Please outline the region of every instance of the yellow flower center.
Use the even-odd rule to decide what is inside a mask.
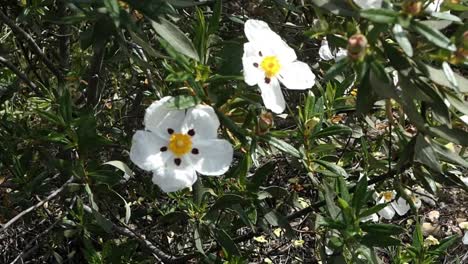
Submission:
[[[275,56],[266,56],[261,63],[261,67],[265,72],[266,77],[270,78],[276,75],[279,71],[281,67],[281,66],[277,57]]]
[[[189,152],[192,148],[192,144],[191,137],[188,135],[179,133],[175,133],[171,135],[168,148],[178,157],[179,157]]]
[[[393,200],[394,196],[393,192],[389,191],[385,191],[387,192],[383,192],[382,195],[382,196],[386,202],[391,202],[389,201]]]

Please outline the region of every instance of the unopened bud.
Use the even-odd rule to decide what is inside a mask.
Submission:
[[[363,59],[366,53],[367,47],[368,42],[365,36],[361,34],[355,34],[349,38],[347,47],[348,55],[352,60],[358,60]]]
[[[264,112],[263,114],[262,112],[258,118],[258,124],[257,131],[259,135],[262,135],[267,133],[273,126],[274,121],[273,116],[270,112]]]
[[[406,0],[403,4],[403,12],[410,15],[415,16],[419,15],[421,12],[423,7],[423,3],[419,0]]]
[[[321,122],[320,118],[316,117],[314,117],[310,119],[305,123],[305,129],[304,134],[307,135],[311,134],[316,126]]]

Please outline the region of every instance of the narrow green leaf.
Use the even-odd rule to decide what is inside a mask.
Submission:
[[[377,23],[392,24],[396,21],[399,14],[396,12],[390,9],[364,9],[360,11],[360,16],[369,20]]]
[[[151,21],[152,26],[157,33],[164,39],[177,51],[195,60],[199,61],[199,57],[193,44],[189,38],[175,25],[169,21],[161,17],[160,16],[159,21]]]
[[[397,24],[395,24],[392,30],[395,38],[398,43],[405,53],[410,57],[414,56],[413,55],[413,49],[411,43],[407,37],[407,34],[401,25]]]
[[[433,44],[441,48],[443,48],[452,51],[456,51],[456,46],[443,34],[439,31],[417,21],[413,21],[411,25],[411,28],[420,34]]]
[[[349,176],[345,170],[341,167],[337,165],[337,164],[322,160],[316,159],[317,160],[313,160],[313,162],[318,164],[322,166],[329,171],[341,177],[348,178]]]

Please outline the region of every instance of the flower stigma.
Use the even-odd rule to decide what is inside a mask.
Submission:
[[[169,149],[178,157],[179,157],[191,151],[192,147],[192,143],[191,138],[189,135],[179,133],[175,133],[171,135],[169,142]]]
[[[264,58],[260,65],[263,70],[264,70],[265,74],[266,77],[270,78],[276,75],[279,71],[281,67],[281,66],[277,57],[275,56],[268,56]]]

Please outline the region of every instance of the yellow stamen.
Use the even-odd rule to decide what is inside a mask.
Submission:
[[[189,135],[177,133],[175,133],[171,135],[168,148],[178,157],[179,157],[189,152],[192,148],[192,143],[191,138]]]
[[[386,202],[390,202],[392,199],[393,201],[394,195],[392,191],[387,191],[385,192],[384,193],[383,191],[382,196]]]
[[[261,63],[261,67],[265,72],[265,76],[269,78],[270,78],[276,75],[280,70],[281,66],[277,57],[275,56],[266,56]]]

